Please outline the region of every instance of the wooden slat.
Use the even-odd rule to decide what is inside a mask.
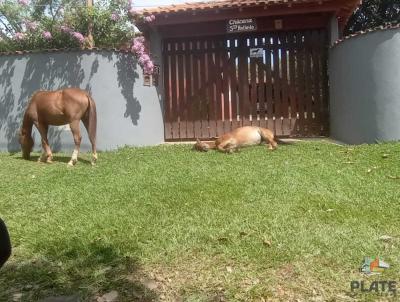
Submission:
[[[324,29],[321,34],[321,43],[322,47],[321,56],[321,67],[322,65],[321,72],[322,72],[321,79],[323,90],[322,88],[323,102],[323,112],[322,119],[323,117],[323,122],[322,124],[324,129],[323,134],[324,135],[329,135],[329,100],[328,77],[328,69],[327,65],[328,59],[327,45],[328,45],[327,37],[327,33]]]
[[[194,131],[194,138],[202,138],[201,131],[201,96],[200,87],[201,87],[199,83],[201,78],[201,66],[200,68],[201,61],[200,54],[193,54],[193,104],[192,108],[193,108]],[[195,40],[193,44],[194,49],[198,49],[200,46],[200,41]]]
[[[296,74],[298,81],[297,97],[298,103],[298,110],[299,118],[298,122],[299,126],[299,132],[305,135],[305,113],[304,115],[305,109],[305,84],[304,61],[305,57],[304,52],[304,44],[302,41],[303,37],[302,33],[296,33],[296,48],[297,54],[296,59],[297,63],[296,70]]]
[[[185,62],[183,54],[179,54],[177,60],[177,68],[178,74],[177,78],[178,98],[178,108],[177,112],[179,123],[179,139],[187,139],[187,134],[186,130],[187,126],[187,110],[185,102],[185,95],[184,91],[185,85],[184,62]],[[178,43],[178,50],[184,50],[184,46],[185,42],[181,40]]]
[[[258,59],[256,58],[250,58],[250,86],[249,84],[250,89],[249,94],[250,98],[249,103],[250,106],[249,111],[251,119],[251,125],[255,126],[259,126],[258,116],[257,111],[257,90],[258,92],[257,79],[258,74],[257,71],[257,63]],[[258,47],[256,44],[256,37],[252,37],[250,40],[250,46],[251,48]]]
[[[258,109],[259,123],[260,127],[264,127],[265,128],[267,127],[265,111],[266,109],[266,93],[265,70],[265,66],[263,60],[265,59],[261,58],[258,58],[256,62],[257,66],[258,78],[257,76],[258,82],[258,88],[257,92],[258,100]],[[265,37],[261,36],[259,36],[258,41],[258,47],[260,47],[264,48],[264,57],[266,52],[265,47],[263,40],[263,37],[265,40]]]
[[[208,79],[206,88],[209,102],[208,111],[208,117],[209,137],[212,138],[216,137],[216,106],[217,108],[216,101],[216,95],[215,90],[217,74],[218,71],[215,62],[215,39],[210,39],[208,43],[209,49],[207,59]]]
[[[306,117],[307,115],[306,122],[306,127],[305,132],[306,136],[310,136],[312,133],[311,129],[312,129],[313,120],[312,109],[312,84],[311,61],[312,54],[311,49],[311,35],[310,31],[305,31],[305,45],[304,49],[305,53],[305,99]]]
[[[288,40],[289,58],[288,62],[289,66],[290,83],[289,87],[290,111],[290,131],[289,135],[298,135],[297,128],[297,116],[296,93],[296,85],[295,62],[295,50],[294,41],[295,35],[292,33],[288,33]]]
[[[225,51],[221,53],[222,58],[223,70],[223,88],[222,86],[223,91],[224,113],[223,127],[222,131],[223,133],[231,131],[231,124],[230,117],[231,119],[230,108],[230,84],[231,78],[230,74],[234,71],[230,68],[230,64],[231,66],[229,55],[227,51]],[[224,40],[224,43],[227,43],[227,40]]]
[[[170,56],[164,53],[163,57],[164,79],[164,131],[165,139],[167,140],[172,138],[172,133],[171,112],[172,108],[170,90],[171,81],[170,72]],[[170,48],[170,44],[168,42],[164,42],[163,46],[165,51],[169,46]]]
[[[288,50],[287,41],[287,33],[283,32],[280,34],[281,48],[280,46],[281,52],[281,96],[282,94],[281,103],[281,113],[283,120],[282,135],[289,135],[290,133],[289,107],[289,99],[288,70],[288,63],[287,48]]]
[[[319,32],[315,30],[312,32],[311,37],[312,64],[311,69],[312,67],[312,96],[313,94],[312,110],[315,116],[312,127],[312,135],[320,135],[321,131],[321,115],[320,106],[321,100],[320,91],[319,68],[319,61],[318,57],[319,49]]]
[[[282,105],[281,92],[280,57],[280,52],[279,38],[277,34],[273,34],[273,81],[274,79],[273,87],[274,95],[273,93],[274,105],[274,109],[275,125],[274,129],[275,135],[282,135],[282,119],[281,121],[282,113]]]
[[[193,109],[194,111],[193,104],[194,100],[192,96],[193,94],[192,88],[193,76],[193,56],[191,52],[193,46],[193,42],[189,40],[186,41],[187,52],[185,55],[185,94],[187,113],[187,138],[194,138],[194,128]]]
[[[243,126],[250,126],[251,124],[250,117],[252,104],[251,103],[250,80],[250,69],[249,46],[248,46],[251,39],[247,37],[243,39],[244,47],[242,48],[243,54],[243,68],[244,66],[243,73],[243,93],[244,97],[241,101],[243,105],[242,123]]]
[[[209,107],[210,97],[207,90],[207,83],[209,79],[208,60],[208,55],[206,51],[204,54],[200,56],[201,68],[200,76],[201,82],[201,91],[200,95],[202,98],[201,115],[200,113],[201,119],[201,138],[208,138],[210,137],[209,133],[208,112]],[[210,40],[206,39],[201,42],[201,47],[208,50],[209,45],[209,41]]]
[[[244,114],[246,104],[245,103],[245,99],[248,98],[248,86],[246,73],[247,71],[247,55],[246,53],[247,47],[245,43],[245,40],[242,36],[239,40],[238,71],[239,72],[238,77],[238,97],[239,97],[238,101],[239,107],[238,111],[241,123],[240,127],[243,126],[243,121],[245,113]],[[247,85],[247,90],[246,88]]]
[[[223,52],[226,52],[222,48],[224,41],[220,39],[215,42],[215,64],[217,69],[216,72],[216,111],[215,120],[216,118],[216,135],[217,137],[223,134],[224,132],[223,112],[224,108],[223,89]]]
[[[269,129],[273,130],[271,126],[272,126],[271,122],[272,116],[272,94],[271,71],[271,48],[270,37],[267,33],[263,36],[264,40],[264,56],[263,60],[264,74],[264,107],[265,117],[268,119],[265,123],[265,127]]]
[[[179,139],[179,102],[178,97],[177,74],[177,55],[172,55],[171,58],[171,100],[172,108],[171,112],[172,132],[172,138],[175,139]],[[178,44],[174,42],[171,46],[172,48],[176,49],[177,45]]]
[[[230,66],[231,71],[230,74],[231,82],[230,80],[231,106],[232,115],[231,118],[232,122],[231,123],[231,130],[235,129],[241,126],[241,121],[238,121],[238,113],[239,115],[238,108],[240,107],[238,91],[239,90],[239,86],[238,82],[239,76],[238,68],[237,64],[239,60],[239,52],[237,47],[232,47],[231,53]],[[236,45],[236,39],[231,39],[231,45]]]

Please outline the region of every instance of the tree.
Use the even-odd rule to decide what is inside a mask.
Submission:
[[[400,0],[364,0],[358,10],[356,10],[349,20],[344,32],[345,35],[351,34],[356,32],[361,31],[390,23],[400,23]]]

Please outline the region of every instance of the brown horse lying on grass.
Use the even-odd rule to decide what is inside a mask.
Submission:
[[[96,144],[96,131],[97,123],[96,106],[93,100],[87,92],[77,88],[69,88],[64,90],[52,91],[38,91],[32,96],[25,113],[19,139],[22,149],[22,154],[24,159],[29,159],[34,143],[31,133],[33,124],[35,125],[41,136],[43,152],[38,161],[52,163],[52,155],[47,136],[49,124],[59,126],[69,124],[72,132],[75,146],[71,159],[67,165],[72,166],[76,164],[78,159],[78,155],[82,138],[80,132],[80,121],[81,119],[88,133],[92,148],[93,155],[92,164],[97,161]]]
[[[273,132],[268,129],[260,127],[252,126],[244,126],[246,127],[241,127],[223,135],[214,141],[209,143],[201,142],[198,138],[196,143],[193,148],[198,151],[206,152],[211,149],[216,149],[222,152],[231,153],[239,150],[239,148],[247,146],[258,145],[262,143],[263,141],[267,143],[269,149],[273,150],[277,148],[277,141],[283,143],[283,142],[275,138]]]

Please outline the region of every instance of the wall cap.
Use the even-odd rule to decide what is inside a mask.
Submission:
[[[396,29],[400,29],[400,23],[387,23],[389,24],[379,26],[374,28],[368,29],[364,31],[360,31],[350,35],[346,36],[341,39],[336,40],[332,46],[330,48],[332,49],[346,41],[356,37],[363,36],[367,34],[374,33],[379,31],[383,31]]]
[[[79,52],[86,53],[106,51],[112,52],[125,53],[135,55],[128,49],[106,48],[107,47],[101,48],[93,47],[95,48],[67,48],[51,49],[29,50],[16,51],[4,52],[0,52],[0,57],[2,56],[19,55],[32,54],[53,53]]]

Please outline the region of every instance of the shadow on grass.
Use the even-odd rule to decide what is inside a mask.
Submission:
[[[71,159],[71,157],[61,155],[53,154],[53,162],[55,163],[59,162],[67,164]],[[86,165],[91,165],[91,161],[83,158],[82,157],[78,157],[78,164],[81,163],[88,164]],[[32,155],[28,161],[35,162],[37,162],[39,158],[39,155]],[[20,160],[26,160],[21,156],[17,156],[19,157],[15,157],[15,159]],[[90,154],[89,156],[91,156]]]
[[[132,257],[122,255],[116,247],[99,240],[85,244],[78,240],[73,240],[69,242],[52,242],[45,250],[41,251],[45,246],[40,246],[37,253],[41,257],[25,262],[11,262],[5,265],[0,272],[0,301],[12,301],[16,294],[21,296],[20,301],[41,301],[47,297],[68,296],[74,296],[76,301],[96,301],[97,297],[114,290],[118,292],[118,301],[154,301],[158,300],[156,292],[147,288],[141,281],[147,278],[141,270],[138,260]]]

